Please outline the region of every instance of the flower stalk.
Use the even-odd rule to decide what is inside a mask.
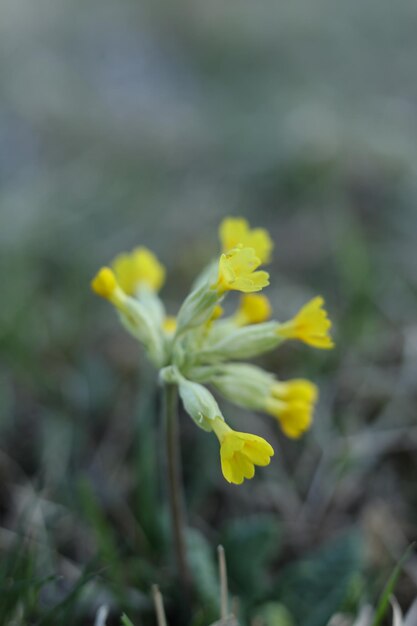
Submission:
[[[177,385],[167,382],[163,382],[163,398],[164,428],[167,465],[167,482],[173,547],[182,590],[186,598],[191,598],[191,577],[188,563],[185,536],[186,523],[183,488],[180,442],[178,418],[178,396]]]

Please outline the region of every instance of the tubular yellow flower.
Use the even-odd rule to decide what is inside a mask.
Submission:
[[[164,358],[162,340],[158,322],[143,304],[136,299],[126,294],[119,284],[113,271],[107,267],[102,267],[91,282],[92,290],[98,295],[108,300],[114,305],[118,312],[122,323],[130,333],[145,344],[151,359],[156,365],[160,365]]]
[[[314,408],[318,395],[318,390],[316,386],[308,380],[300,379],[284,382],[274,382],[271,389],[271,395],[266,399],[265,408],[268,413],[277,418],[283,431],[288,437],[297,438],[301,436],[311,425]]]
[[[244,294],[241,298],[238,310],[234,316],[234,320],[237,325],[242,326],[252,324],[257,324],[265,321],[269,319],[271,315],[271,306],[267,297],[262,294]]]
[[[256,256],[254,248],[239,246],[220,256],[218,275],[218,279],[216,287],[220,295],[228,290],[235,290],[250,293],[259,291],[269,284],[269,274],[264,271],[256,271],[261,263],[260,259]]]
[[[133,302],[133,299],[126,295],[126,293],[122,290],[113,270],[106,266],[101,268],[91,282],[91,288],[96,294],[108,300],[121,312],[129,314],[129,301]]]
[[[327,316],[327,311],[323,308],[324,302],[322,296],[317,296],[303,306],[296,316],[291,320],[279,325],[277,332],[280,337],[284,339],[298,339],[311,346],[323,349],[329,349],[335,346],[329,334],[331,323]]]
[[[91,287],[94,292],[98,295],[106,299],[111,301],[114,299],[115,295],[120,288],[117,282],[114,272],[108,267],[102,267],[91,281]]]
[[[223,252],[226,253],[240,244],[246,247],[254,248],[256,254],[259,258],[261,263],[269,263],[273,244],[268,231],[262,228],[250,229],[249,223],[243,218],[225,218],[221,223],[219,229],[219,235],[221,242]]]
[[[145,285],[153,291],[158,291],[163,285],[165,278],[165,269],[152,252],[144,247],[139,247],[128,253],[122,253],[115,258],[112,264],[116,277],[122,289],[129,295],[134,295],[140,285]]]
[[[255,465],[260,466],[267,466],[270,462],[270,458],[274,455],[274,451],[271,445],[263,438],[255,435],[234,431],[220,417],[213,420],[212,427],[220,443],[220,452],[222,472],[225,479],[230,483],[237,484],[241,484],[244,480],[253,478],[255,471]]]

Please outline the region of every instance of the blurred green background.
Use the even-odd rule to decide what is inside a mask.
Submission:
[[[149,246],[167,267],[168,281],[162,293],[170,313],[174,314],[199,269],[218,252],[217,225],[225,215],[241,215],[270,230],[276,245],[268,294],[279,320],[291,316],[304,301],[318,293],[324,295],[333,322],[337,348],[329,354],[289,344],[262,361],[282,378],[306,376],[320,384],[321,399],[313,430],[299,443],[283,439],[272,420],[224,406],[232,424],[268,437],[277,452],[272,464],[240,488],[226,484],[220,474],[217,443],[182,414],[181,423],[192,560],[200,596],[193,624],[206,624],[217,616],[216,544],[225,544],[232,593],[238,597],[241,622],[280,626],[324,626],[336,612],[356,615],[363,603],[374,602],[392,568],[416,535],[417,509],[416,413],[417,337],[417,183],[417,4],[411,0],[394,3],[384,0],[293,0],[289,3],[246,0],[146,0],[3,0],[0,9],[0,247],[2,292],[0,312],[0,567],[2,624],[93,624],[99,607],[108,607],[108,624],[117,624],[122,609],[138,624],[154,621],[149,591],[152,581],[162,585],[171,624],[183,622],[169,546],[163,483],[158,392],[154,373],[142,358],[139,346],[122,331],[112,310],[89,291],[91,275],[117,253],[139,244]],[[417,558],[409,559],[396,592],[405,609],[417,592]]]

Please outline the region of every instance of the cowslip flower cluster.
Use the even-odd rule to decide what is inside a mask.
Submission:
[[[275,451],[263,437],[233,430],[227,423],[209,386],[220,395],[238,406],[264,412],[276,419],[285,435],[292,438],[300,437],[310,426],[318,393],[317,388],[312,382],[302,379],[283,381],[259,367],[242,361],[274,349],[284,341],[294,339],[317,348],[328,349],[334,347],[329,332],[331,323],[324,308],[323,297],[314,297],[291,319],[282,323],[271,320],[271,306],[267,297],[259,292],[269,284],[269,273],[259,267],[270,261],[273,244],[268,232],[261,228],[251,229],[247,221],[241,218],[226,218],[220,226],[219,232],[222,252],[201,274],[175,317],[168,316],[158,293],[165,280],[165,269],[153,253],[142,247],[116,257],[110,267],[102,267],[91,282],[93,291],[114,305],[125,328],[144,345],[149,358],[159,371],[161,380],[177,385],[185,410],[199,427],[215,434],[219,442],[222,474],[229,483],[239,484],[255,475],[255,466],[267,466]],[[225,317],[221,304],[231,290],[242,293],[236,313]]]

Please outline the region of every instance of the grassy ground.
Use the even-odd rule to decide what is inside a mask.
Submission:
[[[414,538],[417,519],[416,408],[417,332],[416,231],[415,26],[417,15],[414,3],[296,1],[285,7],[268,3],[178,3],[89,2],[5,1],[0,10],[1,89],[0,124],[0,224],[2,305],[0,311],[0,624],[93,625],[99,606],[109,607],[108,624],[118,624],[123,610],[136,625],[154,622],[150,584],[161,585],[171,626],[186,620],[170,549],[156,376],[135,343],[123,332],[111,310],[91,295],[88,282],[96,269],[120,251],[141,243],[154,249],[169,270],[163,296],[173,314],[197,272],[217,250],[216,227],[223,215],[239,214],[270,229],[276,244],[269,293],[276,315],[283,319],[313,294],[324,294],[335,326],[336,350],[326,354],[291,345],[265,358],[263,364],[284,378],[306,376],[320,384],[321,398],[313,430],[300,442],[285,441],[267,418],[229,408],[230,422],[269,437],[277,452],[271,467],[240,488],[227,485],[220,476],[217,443],[181,415],[185,483],[191,531],[188,538],[198,597],[191,623],[208,624],[218,616],[217,544],[225,545],[231,593],[237,597],[242,624],[257,619],[270,626],[324,626],[336,611],[355,615],[365,601],[375,603],[394,564]],[[406,609],[417,591],[417,560],[411,555],[396,588],[401,605]]]

